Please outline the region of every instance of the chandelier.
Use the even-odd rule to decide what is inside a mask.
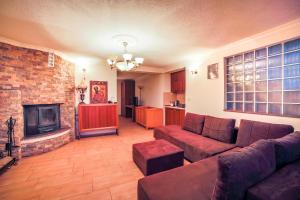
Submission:
[[[144,58],[140,57],[135,57],[133,60],[133,55],[129,53],[128,52],[127,50],[128,42],[124,41],[121,43],[124,48],[124,52],[122,55],[123,60],[118,60],[118,59],[117,55],[114,59],[107,59],[107,62],[111,68],[112,69],[116,68],[121,71],[129,71],[134,69],[141,65],[144,61]]]

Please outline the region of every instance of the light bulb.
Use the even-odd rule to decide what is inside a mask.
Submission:
[[[135,60],[136,63],[138,64],[142,64],[144,62],[144,58],[140,57],[136,57]]]
[[[107,59],[107,63],[110,65],[113,65],[113,60],[111,59]]]
[[[125,61],[130,61],[132,58],[132,54],[126,53],[122,55],[124,56],[123,57]]]

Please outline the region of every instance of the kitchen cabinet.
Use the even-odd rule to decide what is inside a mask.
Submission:
[[[180,108],[172,107],[165,107],[165,125],[177,125],[182,126],[183,124],[184,119],[185,115],[185,110]]]
[[[181,70],[183,71],[179,71],[177,72],[171,73],[171,91],[174,93],[184,93],[185,91],[185,70]]]
[[[143,106],[137,106],[139,107],[135,107],[136,117],[136,122],[141,125],[145,127],[146,129],[151,128],[153,128],[157,126],[161,126],[163,123],[163,110],[162,108],[158,108]]]

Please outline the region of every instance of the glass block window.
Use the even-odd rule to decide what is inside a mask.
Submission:
[[[225,74],[225,110],[230,111],[252,113],[273,115],[295,117],[300,117],[300,38],[299,38],[242,53],[224,58]]]

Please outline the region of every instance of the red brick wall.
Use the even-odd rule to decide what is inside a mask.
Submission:
[[[74,64],[67,61],[56,55],[55,58],[55,65],[52,69],[48,67],[48,52],[14,46],[9,44],[0,43],[0,125],[0,137],[6,134],[6,128],[3,124],[11,115],[18,120],[16,125],[15,134],[21,138],[24,136],[23,129],[24,124],[23,119],[23,104],[38,104],[63,103],[61,106],[61,123],[62,127],[71,127],[71,134],[74,138],[74,121],[75,93],[74,89],[75,85],[74,80]]]

